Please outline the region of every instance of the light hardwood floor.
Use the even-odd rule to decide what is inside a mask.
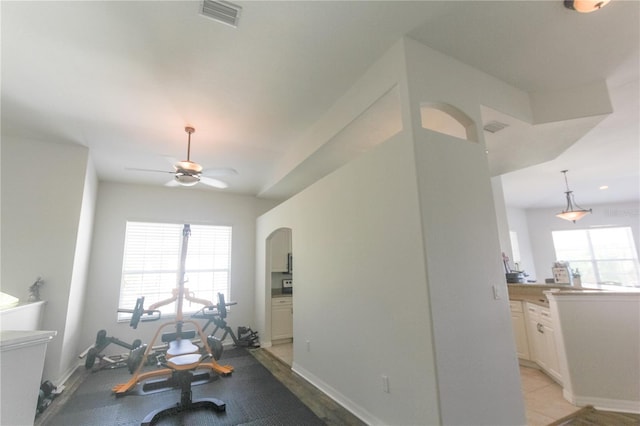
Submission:
[[[537,369],[524,366],[520,368],[521,386],[526,409],[527,426],[542,426],[547,425],[572,413],[578,410],[579,407],[572,405],[562,397],[562,388],[544,373]],[[291,367],[293,359],[293,347],[292,343],[287,343],[265,348],[273,355],[283,361],[283,362]]]

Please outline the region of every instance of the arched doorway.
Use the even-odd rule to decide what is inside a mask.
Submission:
[[[270,234],[266,241],[266,283],[271,296],[267,301],[266,312],[266,324],[270,327],[271,345],[268,350],[289,365],[293,363],[293,340],[294,336],[293,329],[293,266],[292,233],[291,228],[279,228]]]

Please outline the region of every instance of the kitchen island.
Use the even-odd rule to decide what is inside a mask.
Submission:
[[[591,405],[599,409],[614,411],[640,413],[640,292],[631,290],[603,291],[583,289],[552,291],[545,293],[550,303],[550,310],[557,330],[556,337],[561,372],[563,379],[563,396],[570,402],[578,406]]]
[[[639,289],[601,290],[554,284],[508,284],[508,288],[517,352],[521,365],[538,367],[563,386],[563,397],[576,406],[592,405],[599,409],[622,412],[640,413],[640,293]]]

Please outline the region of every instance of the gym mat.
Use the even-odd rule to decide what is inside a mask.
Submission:
[[[219,413],[209,410],[199,410],[179,413],[171,417],[163,418],[156,424],[160,426],[181,425],[189,426],[210,425],[250,425],[254,426],[287,425],[325,425],[319,418],[264,367],[244,348],[235,348],[224,352],[220,363],[233,365],[234,369],[233,375],[226,377],[217,377],[209,383],[192,386],[193,399],[211,397],[219,399],[226,403],[226,411]],[[146,395],[129,395],[122,397],[115,397],[110,390],[116,384],[126,382],[130,377],[127,367],[89,373],[66,403],[46,424],[51,426],[91,425],[128,426],[139,425],[147,414],[155,409],[167,407],[174,404],[180,400],[180,389],[173,389]]]

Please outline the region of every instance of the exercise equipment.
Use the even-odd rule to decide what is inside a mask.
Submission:
[[[95,344],[80,355],[80,359],[86,356],[85,363],[85,369],[93,369],[96,359],[100,359],[99,368],[103,368],[107,367],[114,368],[126,365],[125,357],[108,357],[102,354],[103,350],[112,343],[130,350],[130,352],[141,346],[141,342],[138,338],[129,344],[115,337],[108,337],[106,330],[101,330],[97,332]]]
[[[129,309],[119,308],[117,312],[124,313],[131,313],[132,315],[130,322],[130,326],[135,329],[136,329],[140,321],[146,322],[147,321],[156,321],[161,319],[161,311],[157,309],[151,309],[145,310],[143,306],[144,304],[144,296],[137,299],[134,309]],[[144,318],[143,315],[148,315]]]
[[[47,380],[41,384],[39,391],[37,406],[37,414],[41,413],[51,404],[53,400],[57,395],[56,391],[57,389],[55,385],[51,381]]]
[[[128,381],[111,388],[116,397],[123,396],[131,392],[137,387],[147,388],[176,387],[181,388],[181,399],[176,405],[156,410],[148,414],[141,425],[151,425],[163,417],[170,416],[183,411],[204,408],[222,412],[227,408],[224,402],[215,398],[192,399],[191,385],[204,377],[202,371],[207,378],[211,378],[211,373],[227,377],[233,373],[233,367],[220,365],[217,361],[222,353],[222,345],[215,343],[217,339],[207,337],[197,321],[183,319],[183,299],[209,306],[214,305],[210,301],[194,298],[184,286],[185,264],[191,225],[185,224],[183,230],[180,264],[177,287],[172,292],[172,298],[151,305],[148,310],[153,311],[166,304],[177,302],[176,319],[160,326],[141,357],[136,354],[139,359],[146,359],[159,337],[169,346],[164,357],[159,363],[160,369],[142,372],[143,363],[141,361]],[[198,336],[200,340],[200,346],[193,343],[191,339]],[[150,379],[164,377],[164,380],[151,381]],[[136,304],[137,312],[145,310]],[[174,328],[172,332],[167,331],[169,327]],[[188,330],[184,326],[194,328]],[[215,351],[210,347],[215,345]]]
[[[239,347],[247,347],[256,348],[260,347],[258,333],[247,327],[238,327],[238,336],[236,336],[231,328],[226,322],[226,318],[228,314],[227,307],[232,306],[237,304],[237,302],[225,302],[224,294],[218,292],[218,304],[211,306],[206,306],[191,316],[191,318],[208,320],[202,328],[205,331],[210,324],[215,324],[215,328],[210,336],[214,336],[219,330],[223,330],[223,336],[218,340],[223,341],[229,335],[232,339],[235,345]]]

